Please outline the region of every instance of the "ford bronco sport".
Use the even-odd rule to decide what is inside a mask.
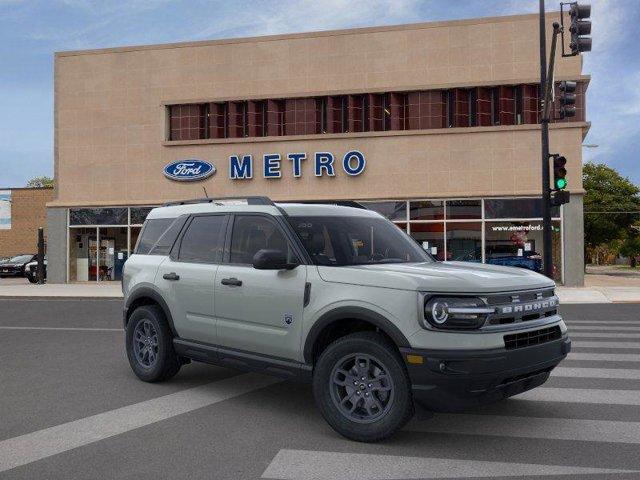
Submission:
[[[149,212],[133,254],[126,262],[123,279],[126,349],[131,367],[139,378],[150,383],[168,379],[191,360],[310,381],[320,413],[338,433],[360,442],[386,439],[404,425],[414,413],[414,400],[433,411],[455,411],[503,399],[541,385],[571,348],[566,326],[558,313],[553,281],[527,269],[458,262],[437,262],[403,231],[374,211],[335,204],[276,204],[265,197],[250,197],[243,200],[197,200],[173,203]]]

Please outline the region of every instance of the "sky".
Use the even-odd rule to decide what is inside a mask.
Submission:
[[[537,12],[539,0],[248,0],[125,0],[0,0],[0,124],[0,187],[20,187],[33,177],[53,174],[53,52],[58,51],[238,37],[420,22]],[[584,143],[598,146],[584,149],[583,161],[604,162],[640,185],[638,158],[640,119],[640,28],[640,0],[591,0],[592,9],[593,51],[584,55],[583,72],[592,75],[587,101],[587,118],[593,123]],[[546,0],[547,11],[559,9],[559,1]]]

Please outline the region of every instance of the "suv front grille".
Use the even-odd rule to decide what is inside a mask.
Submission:
[[[506,335],[504,336],[505,348],[508,350],[526,347],[545,343],[562,338],[561,337],[561,331],[559,326],[553,326],[553,327],[537,330]]]
[[[489,315],[487,319],[486,325],[502,325],[522,322],[526,322],[552,316],[557,314],[558,300],[554,293],[553,288],[533,291],[517,292],[506,294],[490,295],[486,297],[486,301],[489,306],[495,307],[496,312]]]

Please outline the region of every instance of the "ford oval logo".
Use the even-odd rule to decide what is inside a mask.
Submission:
[[[169,163],[164,168],[164,174],[167,178],[178,181],[194,181],[203,179],[212,175],[217,171],[214,165],[205,161],[197,159],[189,159],[187,160],[180,160]]]

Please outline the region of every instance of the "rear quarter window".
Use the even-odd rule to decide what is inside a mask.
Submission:
[[[134,252],[136,254],[149,254],[152,248],[169,228],[178,219],[174,218],[162,218],[160,219],[152,219],[145,221],[144,225]]]

